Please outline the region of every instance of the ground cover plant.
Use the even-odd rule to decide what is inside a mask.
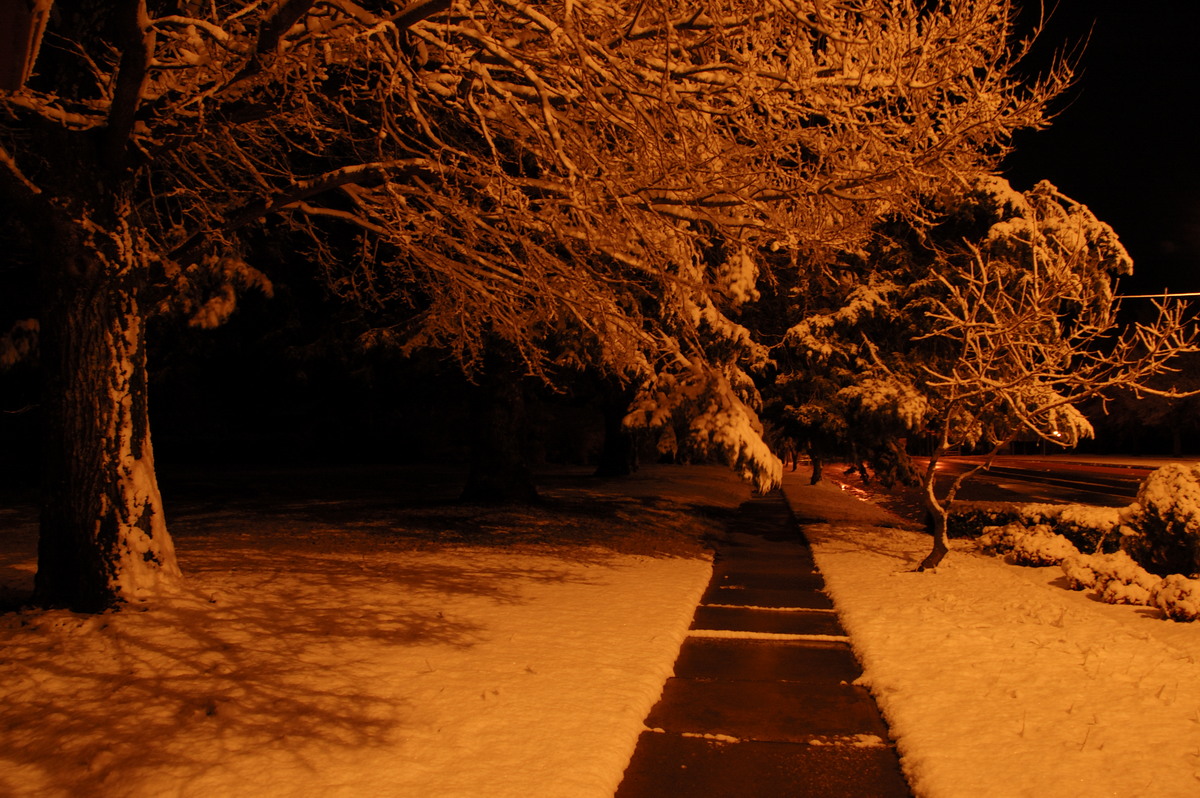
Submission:
[[[842,510],[850,493],[831,485],[808,487],[804,477],[788,475],[784,485],[798,515],[826,519],[804,527],[841,620],[864,667],[863,678],[883,710],[914,793],[922,798],[1010,798],[1017,795],[1070,798],[1088,790],[1102,795],[1190,798],[1200,780],[1200,756],[1195,744],[1196,709],[1200,704],[1200,625],[1169,622],[1156,607],[1101,602],[1093,591],[1067,591],[1063,571],[1056,567],[1024,567],[980,552],[973,541],[961,541],[933,575],[915,572],[929,545],[920,523],[906,522],[875,507],[876,515],[868,518],[859,505]]]
[[[1155,606],[1172,620],[1193,621],[1200,617],[1200,535],[1200,466],[1174,462],[1152,472],[1143,483],[1133,504],[1124,508],[1104,508],[1079,505],[1016,505],[969,511],[959,527],[966,533],[978,528],[977,538],[985,552],[1003,556],[1015,564],[1033,566],[1061,566],[1070,589],[1095,591],[1104,602]]]

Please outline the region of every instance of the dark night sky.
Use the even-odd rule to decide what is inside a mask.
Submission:
[[[1058,104],[1059,116],[1049,130],[1022,134],[1016,139],[1017,152],[1006,161],[1006,174],[1018,189],[1026,189],[1039,179],[1047,179],[1114,227],[1135,260],[1135,276],[1122,283],[1122,293],[1200,291],[1200,126],[1194,118],[1200,115],[1200,3],[1196,0],[1061,0],[1035,55],[1043,58],[1055,49],[1070,49],[1087,40],[1079,59],[1077,83]],[[1036,8],[1036,0],[1025,0],[1026,4]]]

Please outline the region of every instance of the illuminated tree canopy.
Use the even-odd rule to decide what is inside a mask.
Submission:
[[[451,350],[470,368],[491,339],[512,347],[529,370],[546,376],[564,358],[643,385],[635,414],[651,424],[684,413],[702,446],[722,453],[765,486],[779,477],[779,462],[760,439],[751,369],[766,352],[736,314],[774,270],[817,268],[813,252],[860,252],[881,215],[920,220],[926,196],[994,168],[1015,130],[1045,124],[1045,107],[1070,77],[1065,66],[1032,83],[1014,71],[1022,53],[1007,0],[793,2],[568,0],[562,2],[279,0],[268,2],[97,0],[69,5],[37,4],[42,46],[0,93],[0,191],[35,243],[44,297],[39,319],[41,365],[47,376],[47,483],[38,584],[40,601],[93,609],[169,587],[178,579],[154,475],[146,397],[145,321],[154,314],[178,313],[199,326],[221,323],[244,288],[270,289],[246,242],[250,232],[286,235],[332,290],[357,302],[375,319],[375,341]]]
[[[940,223],[923,229],[884,223],[863,263],[844,271],[829,310],[809,313],[786,334],[801,374],[782,374],[781,384],[818,375],[830,386],[807,405],[798,403],[786,411],[798,415],[823,410],[840,424],[869,431],[876,448],[867,452],[879,467],[906,470],[912,468],[899,438],[927,440],[930,452],[917,476],[926,508],[934,521],[935,545],[922,567],[935,567],[946,553],[946,511],[963,479],[959,479],[945,499],[935,496],[934,485],[939,458],[960,447],[979,447],[994,454],[1023,434],[1059,446],[1072,446],[1093,433],[1091,423],[1077,408],[1082,402],[1124,389],[1171,393],[1171,388],[1150,388],[1154,378],[1170,372],[1179,354],[1196,351],[1196,337],[1180,304],[1162,305],[1152,323],[1125,325],[1118,318],[1115,281],[1132,270],[1132,262],[1112,228],[1044,180],[1028,192],[1015,191],[1002,178],[980,177],[965,188],[940,197]]]

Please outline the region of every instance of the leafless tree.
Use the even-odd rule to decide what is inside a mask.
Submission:
[[[195,324],[215,325],[234,308],[236,289],[269,285],[247,259],[244,231],[271,225],[312,242],[304,253],[333,288],[390,318],[377,333],[407,346],[444,345],[471,363],[489,336],[508,342],[534,372],[546,365],[547,336],[566,329],[581,342],[572,356],[693,398],[702,384],[716,415],[698,429],[754,431],[743,366],[756,347],[726,315],[757,278],[755,252],[807,245],[858,247],[878,213],[918,214],[927,190],[994,162],[1017,128],[1043,125],[1045,104],[1064,85],[1067,69],[1027,85],[1014,72],[1022,48],[1012,40],[1012,8],[1007,0],[704,1],[632,0],[354,2],[350,0],[94,0],[70,5],[38,4],[29,42],[0,95],[0,189],[38,243],[44,302],[39,321],[49,431],[37,592],[43,602],[94,610],[177,583],[179,577],[154,475],[147,414],[145,327],[151,313],[181,311]],[[715,445],[736,448],[769,479],[778,462],[752,437],[719,433]]]
[[[1044,181],[1025,193],[1015,191],[1002,179],[983,176],[940,202],[949,219],[943,227],[915,234],[915,244],[882,243],[872,275],[848,293],[842,309],[808,318],[789,332],[792,343],[846,376],[846,363],[858,364],[853,381],[841,380],[836,398],[847,413],[880,421],[896,434],[930,439],[931,451],[918,474],[923,504],[932,519],[933,547],[920,568],[935,568],[948,552],[946,525],[948,508],[969,472],[958,477],[943,499],[933,492],[939,460],[954,448],[981,446],[994,455],[1021,435],[1030,435],[1056,446],[1072,446],[1092,434],[1091,424],[1076,406],[1122,389],[1168,394],[1174,391],[1152,380],[1171,372],[1176,357],[1197,350],[1197,334],[1182,305],[1162,303],[1152,323],[1122,323],[1115,291],[1116,279],[1132,271],[1132,262],[1112,228]]]

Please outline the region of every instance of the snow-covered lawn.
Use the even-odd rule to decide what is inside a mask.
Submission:
[[[723,469],[663,468],[606,488],[584,479],[545,491],[547,508],[520,512],[428,503],[388,508],[358,496],[349,502],[276,496],[274,511],[260,499],[176,513],[173,529],[194,594],[160,601],[150,608],[92,617],[50,611],[0,616],[0,796],[418,796],[611,797],[631,756],[645,716],[659,696],[712,567],[698,537],[719,523],[696,518],[696,506],[735,508],[750,492]],[[31,574],[30,530],[2,516],[0,571],[11,580]]]
[[[1182,798],[1200,795],[1200,624],[1174,624],[1147,607],[1104,605],[1091,594],[1066,590],[1062,569],[1018,567],[974,551],[974,543],[961,542],[935,574],[912,571],[931,544],[927,535],[880,525],[896,523],[881,511],[872,517],[853,497],[827,484],[812,488],[790,475],[785,488],[797,514],[831,521],[806,528],[828,588],[864,668],[864,677],[889,722],[914,792],[928,798],[1045,798],[1087,796]]]
[[[723,469],[649,468],[631,482],[600,483],[576,477],[552,481],[545,508],[528,511],[459,508],[431,497],[381,502],[378,489],[341,492],[299,478],[288,488],[178,506],[171,519],[193,593],[122,613],[88,618],[58,611],[0,615],[0,794],[18,796],[414,796],[603,798],[612,794],[675,656],[711,569],[696,540],[750,493]],[[922,798],[1101,796],[1173,798],[1200,795],[1200,625],[1166,622],[1146,608],[1107,605],[1063,588],[1059,570],[1022,568],[959,547],[935,574],[912,573],[929,539],[896,526],[896,517],[828,484],[812,488],[788,474],[785,489],[807,528],[827,583],[898,743],[907,775]],[[29,514],[0,510],[0,591],[24,588],[33,571]]]

